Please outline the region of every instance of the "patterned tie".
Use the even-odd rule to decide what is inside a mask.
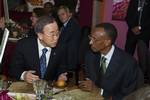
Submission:
[[[102,73],[105,74],[106,70],[106,58],[103,56],[102,55],[100,62],[100,68],[102,69]]]
[[[42,54],[40,58],[40,67],[41,75],[41,79],[45,78],[44,77],[44,76],[46,69],[46,52],[48,51],[47,48],[43,48],[45,49],[42,49]]]
[[[106,68],[106,58],[103,56],[101,56],[100,63],[99,71],[98,71],[95,83],[98,87],[102,87],[102,83],[105,76]],[[103,91],[104,92],[100,94],[102,94],[105,92]]]

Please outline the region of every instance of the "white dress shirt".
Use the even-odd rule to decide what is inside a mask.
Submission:
[[[105,55],[101,54],[101,58],[103,55],[106,59],[106,72],[111,59],[114,52],[115,47],[114,46],[113,44],[109,52]],[[100,91],[101,89],[101,93],[99,94],[103,95],[103,89],[101,87]]]

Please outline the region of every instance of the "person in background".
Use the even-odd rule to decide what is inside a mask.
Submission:
[[[67,6],[60,6],[58,9],[57,13],[60,21],[64,24],[63,25],[60,30],[61,30],[61,34],[58,42],[58,46],[66,46],[66,50],[67,54],[66,53],[67,60],[68,70],[76,70],[78,63],[78,54],[80,43],[80,39],[81,35],[80,30],[80,26],[77,20],[75,19]]]
[[[31,36],[36,36],[35,32],[34,31],[34,27],[36,23],[39,18],[45,15],[44,9],[42,8],[34,8],[32,14],[30,18],[32,26],[31,24],[31,28],[27,34],[30,38],[30,36],[33,37]]]
[[[53,16],[57,22],[57,23],[60,28],[61,24],[61,21],[60,23],[59,19],[57,15],[57,11],[55,6],[50,2],[45,2],[44,4],[44,8],[43,6],[45,14],[51,16]]]
[[[44,7],[44,12],[48,15],[52,15],[53,13],[54,6],[53,5],[51,2],[47,2],[45,3],[43,9]]]
[[[82,90],[91,91],[94,89],[99,88],[100,95],[101,94],[104,98],[104,100],[122,100],[123,97],[129,94],[135,90],[137,85],[138,67],[138,66],[135,59],[131,56],[126,53],[115,45],[115,41],[117,37],[117,30],[113,24],[107,23],[102,23],[97,25],[92,29],[91,35],[90,33],[89,37],[90,41],[89,43],[91,48],[86,54],[85,61],[85,73],[86,79],[82,81],[79,82],[79,86]]]
[[[138,40],[142,40],[147,46],[148,47],[149,47],[150,31],[150,18],[149,20],[150,16],[150,1],[148,0],[130,0],[127,12],[126,20],[128,27],[127,40],[126,38],[125,51],[126,51],[130,54],[133,55],[135,51],[135,50]]]
[[[9,77],[18,80],[23,80],[26,82],[31,83],[36,80],[40,79],[44,79],[48,81],[59,80],[67,80],[65,70],[66,72],[66,63],[64,54],[64,48],[56,48],[56,46],[59,36],[59,31],[58,26],[55,20],[52,16],[44,16],[39,19],[34,27],[37,37],[27,37],[22,39],[17,42],[15,51],[12,57],[12,60],[10,64],[9,71]]]

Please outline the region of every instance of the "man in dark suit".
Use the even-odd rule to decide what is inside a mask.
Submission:
[[[23,80],[29,83],[33,83],[32,82],[41,78],[46,80],[48,81],[52,81],[56,79],[61,79],[66,80],[66,73],[62,73],[65,72],[65,57],[62,55],[64,54],[63,50],[64,52],[63,48],[55,48],[56,46],[59,35],[59,32],[57,24],[53,17],[43,16],[37,22],[35,26],[35,31],[37,35],[37,37],[32,37],[24,38],[18,41],[17,44],[16,49],[12,58],[12,61],[10,65],[9,71],[10,77],[14,78],[18,80]],[[43,49],[47,49],[44,60],[42,58],[43,53]],[[44,67],[43,69],[43,65],[45,65]],[[42,63],[43,61],[44,63],[44,64]],[[41,76],[44,75],[43,77]],[[63,56],[63,60],[62,59]]]
[[[122,50],[120,49],[114,44],[117,37],[117,31],[113,24],[107,23],[103,23],[96,25],[96,26],[92,31],[91,35],[89,36],[90,40],[90,43],[92,51],[87,52],[87,54],[85,58],[85,64],[86,80],[84,81],[79,82],[79,87],[84,90],[90,90],[90,91],[95,87],[99,88],[101,95],[107,100],[122,100],[123,97],[129,94],[135,90],[136,89],[137,79],[136,81],[137,77],[138,67],[136,62],[134,58],[126,53]],[[105,59],[103,63],[102,58],[106,58]]]
[[[68,70],[72,70],[76,69],[78,62],[78,52],[80,44],[80,27],[76,19],[75,19],[67,6],[60,6],[58,9],[58,16],[60,20],[63,24],[62,28],[61,29],[61,34],[58,42],[58,46],[64,46],[65,44],[66,48],[67,56],[66,54],[67,60]]]
[[[127,12],[126,20],[128,27],[127,40],[126,38],[125,51],[126,51],[130,54],[133,55],[135,51],[136,45],[138,40],[142,40],[147,46],[148,47],[149,47],[150,31],[150,0],[130,0],[129,6]]]

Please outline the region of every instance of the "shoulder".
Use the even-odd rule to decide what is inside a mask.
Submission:
[[[114,56],[114,57],[118,58],[119,62],[123,64],[123,63],[126,64],[131,64],[128,66],[135,64],[133,65],[137,64],[137,62],[135,58],[127,53],[123,50],[117,47],[115,47]]]
[[[23,38],[17,41],[19,42],[16,43],[25,43],[32,42],[37,40],[37,38],[33,37],[27,37]]]
[[[79,28],[80,28],[79,22],[75,19],[77,18],[71,17],[68,23],[68,26],[74,26],[75,28],[75,26]]]
[[[37,44],[37,38],[33,37],[28,37],[18,40],[17,45],[15,46],[19,47],[17,46],[22,47],[23,47],[35,44],[36,42]]]

